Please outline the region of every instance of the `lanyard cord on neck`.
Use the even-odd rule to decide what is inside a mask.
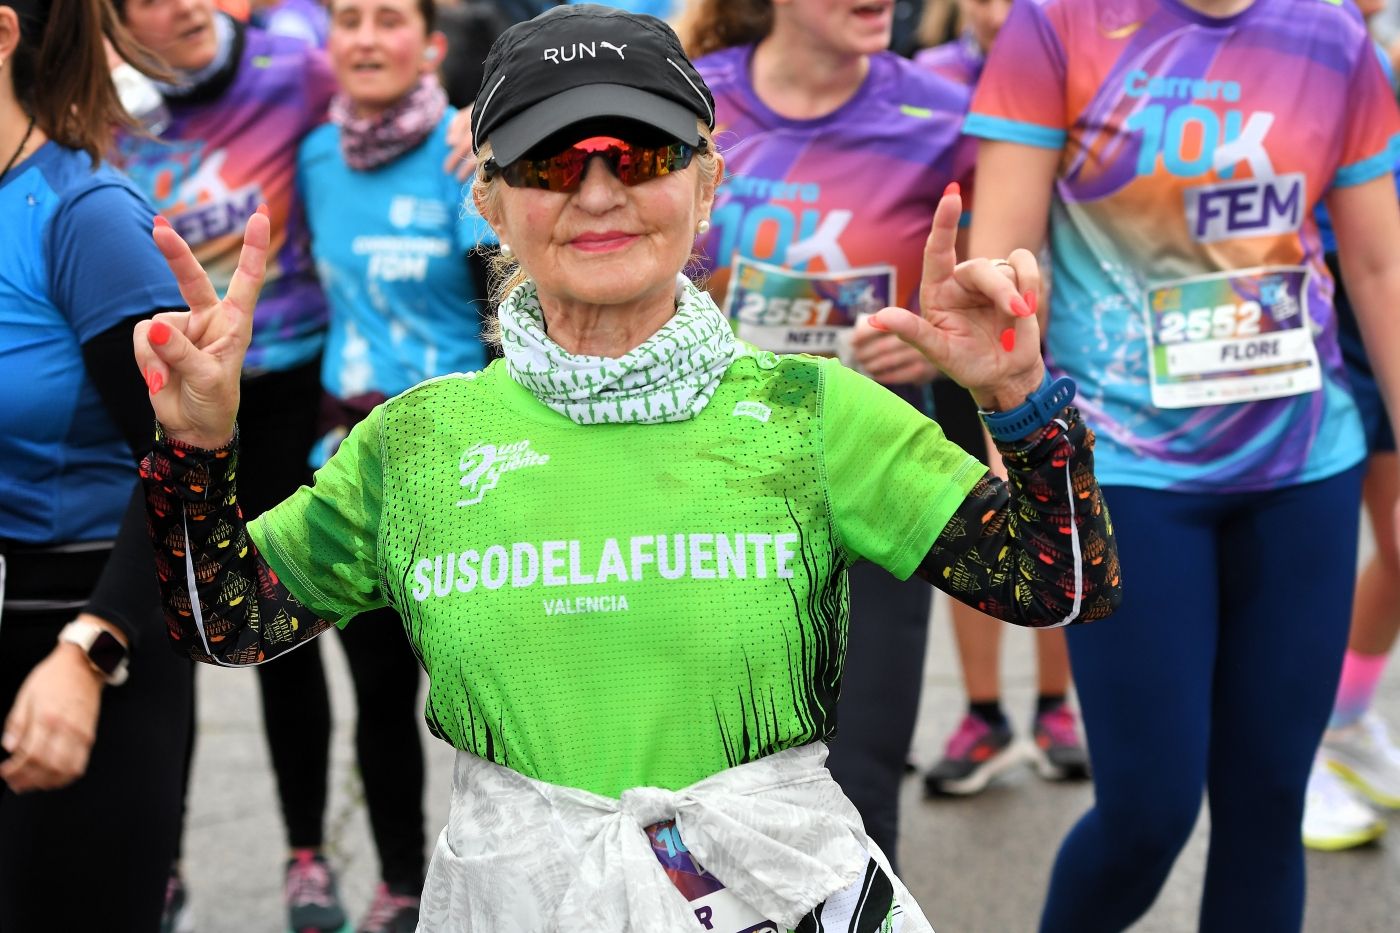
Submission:
[[[31,116],[25,133],[21,140],[19,145],[10,158],[3,169],[0,169],[0,180],[1,182],[15,164],[26,146],[32,134],[35,124],[35,119]]]

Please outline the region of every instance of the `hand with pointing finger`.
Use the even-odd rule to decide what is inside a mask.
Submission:
[[[247,222],[239,263],[222,300],[183,238],[161,217],[156,217],[155,242],[173,273],[189,311],[160,313],[136,326],[134,333],[134,353],[148,386],[153,409],[169,438],[212,450],[231,441],[238,406],[242,365],[252,332],[253,310],[263,281],[270,238],[270,221],[264,205]]]
[[[869,317],[863,315],[854,323],[851,345],[855,362],[870,378],[885,385],[920,385],[928,383],[937,376],[937,370],[918,348],[903,341],[893,334],[871,326]]]
[[[1045,371],[1039,348],[1040,334],[1034,311],[1041,278],[1035,255],[1019,248],[1005,260],[972,259],[958,263],[954,244],[963,203],[956,185],[950,185],[937,206],[925,250],[920,296],[921,315],[899,308],[885,308],[869,319],[873,328],[891,333],[917,349],[933,364],[970,391],[980,408],[1000,411],[1016,407],[1040,386]]]

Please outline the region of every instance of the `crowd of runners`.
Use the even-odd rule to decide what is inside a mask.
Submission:
[[[1400,466],[1389,411],[1400,411],[1399,5],[1370,0],[627,0],[601,5],[522,0],[0,0],[0,930],[193,931],[180,848],[196,727],[192,663],[255,667],[286,840],[285,914],[291,932],[520,929],[923,930],[940,919],[898,880],[899,789],[908,766],[935,588],[950,596],[967,709],[921,784],[929,796],[975,795],[1012,768],[1094,784],[1094,803],[1063,840],[1045,889],[1042,931],[1124,931],[1150,909],[1206,803],[1211,825],[1199,929],[1300,930],[1304,907],[1303,852],[1375,844],[1400,801],[1400,753],[1371,704],[1400,629]],[[332,713],[317,638],[332,627],[346,652],[356,700],[355,747],[381,880],[370,904],[343,903],[324,845]],[[1002,707],[999,619],[1038,628],[1035,708]],[[426,827],[420,715],[458,753],[449,827]],[[1363,511],[1377,552],[1356,565]]]

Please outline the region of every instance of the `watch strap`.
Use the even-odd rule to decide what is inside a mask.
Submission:
[[[1067,375],[1053,380],[1047,368],[1040,387],[1029,395],[1023,403],[1007,411],[991,412],[979,409],[979,414],[991,437],[996,441],[1011,442],[1023,440],[1035,430],[1046,426],[1075,397],[1076,385]]]

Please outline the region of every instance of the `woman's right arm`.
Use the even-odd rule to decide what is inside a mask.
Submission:
[[[332,625],[302,604],[282,583],[251,538],[238,504],[236,484],[238,453],[236,436],[228,445],[211,451],[167,438],[160,430],[154,448],[141,464],[150,529],[156,552],[157,575],[169,633],[177,651],[199,661],[225,667],[264,663],[320,634]]]
[[[189,311],[164,313],[138,324],[133,334],[135,357],[145,378],[158,423],[157,441],[141,468],[161,590],[170,634],[179,649],[195,659],[222,665],[258,664],[301,644],[328,628],[330,623],[307,610],[283,584],[250,538],[237,501],[237,444],[235,426],[243,359],[251,337],[253,310],[263,280],[271,226],[264,206],[248,222],[240,258],[226,295],[221,299],[182,238],[158,216],[153,238],[173,272]]]
[[[1051,200],[1060,156],[1059,150],[1038,147],[1020,143],[984,139],[979,142],[976,177],[979,181],[976,208],[972,216],[968,255],[972,257],[1003,257],[1020,248],[1038,253],[1045,241]],[[1048,301],[1039,303],[1041,329],[1046,328]]]

